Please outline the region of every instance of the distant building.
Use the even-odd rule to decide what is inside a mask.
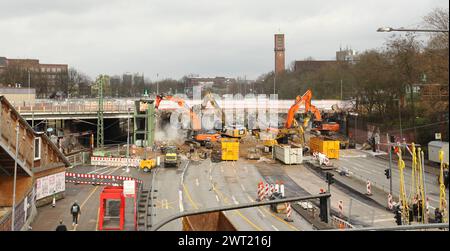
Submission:
[[[11,59],[4,57],[0,57],[0,73],[2,76],[0,79],[3,83],[4,86],[19,84],[23,86],[28,86],[28,83],[35,88],[39,97],[47,97],[57,92],[67,93],[68,83],[68,64],[41,64],[38,59]]]
[[[210,87],[215,86],[226,86],[227,84],[231,84],[236,83],[236,79],[232,78],[220,77],[209,78],[211,77],[188,77],[187,76],[185,86],[186,84],[186,88],[191,88],[194,86]]]
[[[275,62],[275,74],[279,74],[284,72],[285,70],[285,41],[284,34],[275,34],[274,37],[274,42]]]
[[[333,65],[344,62],[350,63],[354,63],[358,60],[358,56],[357,52],[351,49],[348,49],[344,50],[340,49],[339,51],[336,51],[336,60],[315,60],[311,59],[311,60],[308,59],[299,61],[295,61],[294,66],[294,71],[299,73],[302,74],[309,72],[314,72],[319,70],[323,67],[327,67]]]
[[[294,67],[294,71],[299,73],[302,74],[309,72],[314,72],[318,70],[323,67],[331,65],[336,64],[337,61],[333,60],[304,60],[300,61],[295,61]]]
[[[358,55],[355,50],[349,49],[342,50],[342,48],[340,48],[340,50],[336,52],[336,61],[345,61],[352,62],[352,63],[358,60]]]

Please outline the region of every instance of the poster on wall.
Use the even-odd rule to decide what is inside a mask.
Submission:
[[[59,172],[61,173],[54,174],[40,178],[39,177],[36,181],[36,200],[38,200],[48,196],[52,196],[53,192],[57,193],[60,192],[65,191],[65,172]]]

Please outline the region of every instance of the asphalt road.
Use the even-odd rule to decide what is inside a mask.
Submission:
[[[257,185],[259,181],[263,179],[255,166],[242,160],[235,162],[229,162],[211,163],[209,159],[198,163],[191,163],[187,169],[182,187],[183,187],[183,204],[186,210],[193,209],[208,208],[223,205],[229,205],[243,203],[254,202],[257,194]],[[236,210],[225,212],[226,215],[238,230],[243,231],[283,231],[312,230],[312,226],[296,213],[292,214],[294,222],[289,223],[284,220],[284,215],[274,214],[267,205],[266,207],[251,208]]]
[[[335,185],[331,185],[331,210],[339,213],[339,201],[343,201],[343,216],[350,219],[350,223],[356,226],[392,226],[396,225],[392,213],[383,208],[377,207],[367,203],[359,197],[351,194]],[[289,177],[305,191],[311,194],[317,194],[320,189],[327,189],[327,185],[325,181],[314,172],[303,166],[304,165],[292,166],[287,165],[282,167],[282,171],[283,169]]]
[[[348,158],[342,157],[337,160],[331,160],[336,167],[341,167],[346,168],[354,174],[353,176],[364,180],[370,180],[373,186],[377,186],[389,193],[389,181],[386,177],[384,172],[389,166],[389,162],[382,159],[370,156],[365,157],[354,157]],[[425,182],[426,193],[429,198],[430,207],[439,207],[439,187],[437,182],[437,178],[434,174],[426,173],[424,178]],[[400,189],[400,182],[399,169],[396,160],[392,162],[393,195],[398,197]],[[412,179],[410,162],[404,162],[409,168],[405,168],[403,172],[405,184],[405,188],[407,192],[408,197],[411,190]],[[449,194],[447,189],[446,194],[447,202],[449,199]]]

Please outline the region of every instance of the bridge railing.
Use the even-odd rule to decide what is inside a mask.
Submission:
[[[13,104],[20,114],[27,113],[89,113],[93,113],[98,111],[98,100],[86,99],[88,100],[79,100],[57,101],[53,101],[39,100],[33,104],[19,103]],[[129,108],[133,108],[133,100],[105,100],[103,106],[104,112],[117,112],[115,113],[127,112]]]
[[[20,102],[13,103],[14,107],[21,113],[95,113],[98,109],[98,103],[97,99],[79,99],[57,100],[51,100],[38,99],[34,103]],[[258,100],[254,99],[250,100],[232,100],[220,99],[216,101],[220,107],[225,110],[244,109],[267,110],[276,109],[274,110],[285,112],[289,109],[294,102],[294,100],[274,100],[264,99]],[[103,107],[104,112],[111,113],[120,113],[127,112],[129,108],[134,109],[134,102],[138,98],[129,98],[127,99],[105,99]],[[351,101],[333,100],[313,100],[312,104],[316,106],[319,110],[326,111],[332,111],[331,107],[336,104],[340,107],[348,107]],[[163,100],[160,105],[159,110],[173,110],[180,107],[174,102]],[[200,104],[202,100],[191,100],[187,99],[186,104],[190,107]],[[303,112],[304,108],[302,105],[298,112]],[[211,109],[213,108],[209,105],[206,107]]]

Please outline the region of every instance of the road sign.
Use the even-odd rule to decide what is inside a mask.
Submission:
[[[135,197],[135,181],[133,180],[126,180],[123,182],[123,186],[124,188],[123,193],[125,197]]]
[[[435,133],[435,139],[437,140],[441,140],[441,133]]]

